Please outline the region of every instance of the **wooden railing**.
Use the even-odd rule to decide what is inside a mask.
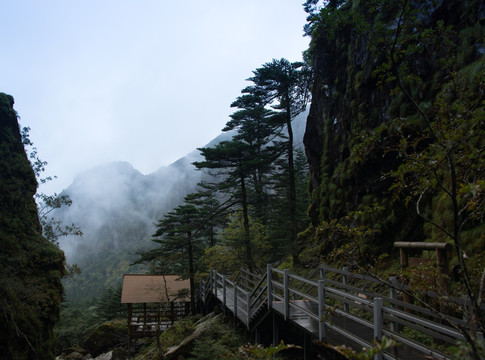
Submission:
[[[215,296],[222,304],[224,308],[228,310],[250,330],[255,325],[262,310],[278,312],[285,320],[298,324],[321,340],[326,340],[331,333],[341,335],[353,343],[366,348],[372,346],[372,340],[380,341],[384,335],[397,341],[403,345],[392,353],[387,352],[377,355],[375,359],[398,359],[397,351],[410,351],[425,357],[444,359],[451,357],[436,348],[445,349],[450,346],[455,346],[458,339],[463,339],[462,334],[453,328],[450,324],[468,328],[467,321],[450,315],[444,315],[430,307],[417,306],[401,300],[403,288],[394,277],[385,282],[371,276],[352,273],[347,268],[337,269],[323,265],[319,267],[306,278],[268,265],[265,275],[253,274],[246,270],[241,271],[239,282],[230,281],[227,276],[211,270],[209,278],[206,282],[202,282],[199,291],[201,301],[206,301],[209,295]]]
[[[190,303],[186,302],[173,302],[165,304],[155,303],[128,304],[128,329],[130,338],[140,336],[153,335],[158,331],[164,331],[173,324],[175,320],[181,319],[187,316],[190,312]]]

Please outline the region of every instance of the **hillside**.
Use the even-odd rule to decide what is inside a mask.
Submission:
[[[109,286],[119,286],[123,273],[134,272],[145,272],[145,268],[138,266],[129,266],[137,257],[136,252],[152,247],[151,237],[155,231],[154,224],[166,213],[181,203],[185,195],[195,190],[197,184],[207,175],[202,171],[197,171],[192,163],[202,159],[197,149],[193,152],[169,165],[147,175],[143,175],[126,162],[111,163],[87,171],[78,175],[70,186],[61,193],[71,196],[72,205],[56,211],[54,215],[66,224],[75,223],[83,232],[83,237],[69,237],[60,240],[60,246],[64,251],[69,264],[77,263],[82,273],[64,281],[68,301],[85,301],[100,295]],[[295,144],[301,148],[307,113],[303,113],[294,120]],[[231,137],[230,133],[223,133],[210,142],[207,147],[212,146]]]

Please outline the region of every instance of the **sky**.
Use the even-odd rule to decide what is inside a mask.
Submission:
[[[253,71],[274,58],[300,62],[310,40],[302,35],[306,17],[301,0],[188,0],[184,1],[150,0],[2,0],[0,4],[0,28],[2,35],[2,49],[0,53],[0,92],[13,95],[21,127],[31,127],[30,137],[41,159],[48,162],[45,175],[56,175],[57,179],[41,187],[39,191],[50,194],[69,187],[76,175],[91,168],[115,161],[127,161],[145,175],[177,160],[216,137],[235,110],[229,106],[241,93]]]

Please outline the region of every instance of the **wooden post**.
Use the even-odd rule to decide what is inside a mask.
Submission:
[[[397,281],[396,277],[391,277],[390,276],[389,281],[391,285],[389,292],[389,296],[393,301],[397,300],[397,291],[395,286]],[[390,327],[391,331],[396,332],[398,331],[398,324],[395,322],[391,322]],[[396,303],[391,302],[391,307],[396,310],[397,306]]]
[[[256,327],[254,333],[255,337],[254,340],[256,344],[260,344],[261,342],[261,336],[259,327]]]
[[[128,347],[130,353],[131,351],[131,324],[133,311],[132,304],[130,303],[128,303],[127,310],[127,316],[128,334]]]
[[[203,280],[201,279],[199,283],[199,288],[200,298],[202,301],[203,302],[204,302],[204,298],[203,285]]]
[[[348,284],[348,267],[343,267],[342,269],[344,273],[343,274],[342,279],[342,283],[344,286],[345,288]],[[345,312],[349,312],[349,305],[346,301],[346,299],[345,298],[343,305],[343,311]],[[344,292],[347,292],[347,290],[348,289],[344,288]]]
[[[234,285],[234,297],[233,301],[234,309],[233,307],[234,317],[234,326],[236,329],[237,319],[237,296],[238,290],[237,285]]]
[[[155,334],[156,338],[157,348],[160,348],[160,342],[161,324],[161,308],[162,304],[160,302],[157,306],[157,322]]]
[[[310,352],[311,343],[309,337],[310,337],[304,330],[303,335],[303,344],[304,360],[309,360],[311,355]]]
[[[213,269],[210,269],[208,282],[207,287],[208,292],[211,292],[212,290],[212,273]]]
[[[325,267],[325,263],[322,263],[320,266],[320,279],[325,279],[326,275]]]
[[[251,315],[251,298],[249,290],[248,292],[246,292],[247,310],[247,328],[249,331],[249,327]]]
[[[289,281],[288,270],[286,269],[284,269],[284,282],[284,300],[283,298],[284,304],[284,319],[286,320],[288,319],[290,315],[289,310]]]
[[[378,342],[380,342],[382,338],[383,328],[383,315],[382,310],[383,302],[382,298],[375,298],[374,301],[374,340]],[[382,360],[382,353],[380,353],[374,356],[374,360]]]
[[[408,255],[406,248],[401,247],[400,250],[400,260],[401,270],[403,271],[409,266],[409,262]]]
[[[190,302],[185,302],[185,310],[184,308],[185,314],[183,315],[188,316],[186,315],[190,314],[191,310],[190,309]]]
[[[143,325],[143,333],[144,337],[146,335],[147,321],[147,307],[146,303],[143,303],[143,318],[144,316]]]
[[[272,268],[271,264],[267,264],[267,299],[268,309],[271,309],[272,307]]]
[[[400,250],[400,259],[401,271],[405,271],[409,265],[408,253],[406,248],[401,247]],[[403,301],[407,303],[411,303],[411,297],[405,292],[403,292]],[[402,285],[404,286],[408,284],[403,280],[402,279]]]
[[[161,322],[161,308],[162,304],[160,304],[162,303],[158,304],[157,309],[157,335],[159,335],[160,326]]]
[[[174,303],[173,300],[170,304],[170,311],[171,321],[171,325],[173,325],[175,320],[175,312]]]
[[[325,280],[318,280],[318,306],[319,328],[319,340],[321,341],[326,338],[325,314]]]
[[[438,282],[439,286],[444,292],[449,293],[449,285],[446,276],[448,276],[448,265],[447,250],[446,248],[442,249],[437,248],[436,251],[436,258],[438,269]]]
[[[223,285],[222,294],[223,300],[224,314],[226,311],[226,282],[226,278],[225,274],[222,278],[222,287]]]
[[[212,270],[212,292],[215,296],[217,292],[216,274],[216,271],[214,270]]]
[[[275,313],[273,311],[272,321],[273,339],[273,345],[275,348],[278,344],[279,338],[279,328],[277,322]]]

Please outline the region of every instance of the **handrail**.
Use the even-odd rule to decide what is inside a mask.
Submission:
[[[251,307],[252,306],[258,302],[262,297],[265,291],[265,289],[262,289],[259,293],[254,299],[251,303]],[[253,294],[250,295],[253,296]]]
[[[247,270],[241,270],[245,284],[252,283],[252,288],[245,288],[232,281],[228,280],[226,276],[211,270],[209,279],[201,282],[198,294],[204,303],[207,295],[213,293],[233,315],[249,328],[258,322],[260,310],[264,304],[268,310],[277,311],[289,321],[296,322],[306,317],[317,322],[318,331],[315,335],[322,341],[326,338],[327,328],[334,331],[363,346],[372,346],[370,340],[375,338],[378,340],[384,335],[391,337],[420,352],[437,355],[447,359],[446,355],[398,332],[399,328],[408,328],[448,343],[463,337],[458,331],[441,323],[443,319],[465,326],[467,322],[449,315],[440,316],[426,308],[407,303],[398,299],[399,287],[395,286],[395,280],[391,279],[387,282],[364,275],[351,273],[346,267],[342,270],[329,267],[323,264],[311,272],[307,278],[268,266],[267,273],[262,275],[253,274]],[[339,318],[346,318],[369,329],[373,329],[374,336],[363,335],[341,327]],[[377,355],[376,359],[393,359],[393,355],[389,353]],[[317,281],[311,280],[319,270],[320,274]],[[337,279],[328,277],[327,273],[337,274]],[[349,284],[351,278],[359,281]],[[342,275],[342,282],[336,281]],[[330,320],[334,315],[339,317]],[[368,288],[370,282],[372,289]]]
[[[316,286],[316,283],[300,276],[292,274],[289,274],[290,279],[291,278],[299,281],[309,285]]]
[[[375,277],[368,275],[364,275],[356,273],[353,273],[347,270],[339,269],[328,266],[326,264],[322,264],[316,269],[321,269],[329,272],[338,274],[351,276],[353,278],[378,284],[385,286],[393,287],[395,285],[390,281],[384,281]],[[462,306],[469,306],[469,299],[464,299],[459,297],[453,296],[447,296],[447,301]],[[420,291],[427,296],[434,298],[440,298],[441,294],[440,296],[436,291],[425,290]],[[399,283],[397,290],[402,291],[411,291],[416,292],[407,285],[403,283]],[[480,308],[485,311],[485,303],[482,303]]]
[[[315,298],[308,294],[301,292],[297,290],[289,289],[290,293],[295,294],[306,299],[310,301],[318,302],[318,299]]]
[[[263,275],[258,283],[254,288],[254,289],[251,293],[251,295],[254,295],[256,291],[263,283],[266,279],[267,277],[266,273],[265,275]]]

